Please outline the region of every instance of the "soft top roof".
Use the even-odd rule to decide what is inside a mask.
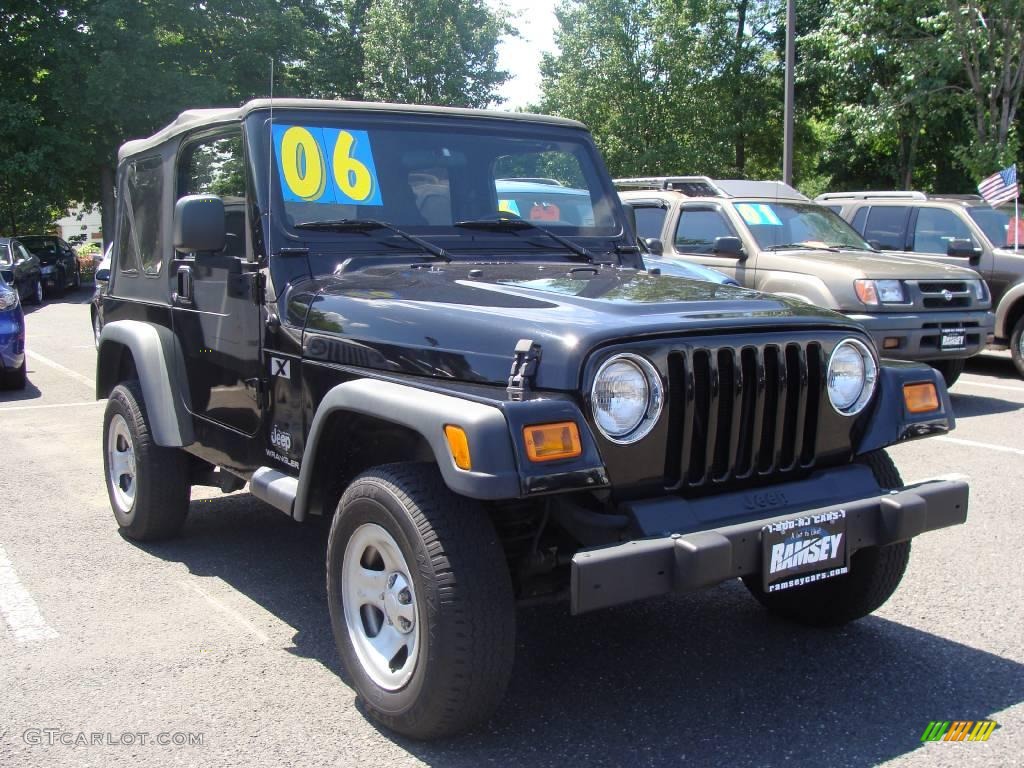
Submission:
[[[297,109],[339,111],[363,111],[399,114],[417,114],[435,116],[452,116],[551,124],[586,129],[582,123],[564,118],[536,114],[422,105],[413,105],[354,101],[283,98],[279,99],[256,99],[236,108],[195,109],[184,111],[171,123],[150,137],[127,142],[120,147],[118,160],[153,149],[174,137],[191,129],[239,122],[255,111],[269,110],[272,102],[274,110]]]

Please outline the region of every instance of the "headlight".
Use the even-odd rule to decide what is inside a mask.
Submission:
[[[660,377],[652,364],[642,357],[631,354],[619,354],[606,360],[597,372],[591,392],[592,409],[598,428],[611,441],[622,444],[633,443],[648,434],[658,419],[663,405],[663,391]]]
[[[0,310],[5,310],[17,306],[19,299],[17,291],[0,290]]]
[[[987,299],[985,282],[981,280],[975,280],[973,281],[968,281],[969,286],[975,298],[979,301],[983,301]]]
[[[839,413],[851,416],[860,412],[870,399],[875,387],[877,378],[877,366],[871,352],[865,344],[855,339],[846,339],[836,346],[830,357],[827,372],[827,387],[829,398],[833,406]]]
[[[854,285],[856,294],[861,302],[868,305],[877,305],[881,303],[906,303],[905,295],[902,284],[899,280],[856,280]]]

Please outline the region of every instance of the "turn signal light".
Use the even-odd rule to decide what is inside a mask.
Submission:
[[[579,457],[582,453],[581,441],[577,425],[571,421],[529,426],[523,428],[523,433],[528,459],[533,462],[542,462]]]
[[[446,425],[444,429],[445,435],[454,460],[458,468],[469,471],[472,467],[471,458],[468,442],[468,438],[464,430],[460,427],[453,425]]]
[[[936,388],[934,383],[922,383],[918,384],[904,384],[903,391],[906,408],[911,413],[921,413],[938,410],[940,404]]]

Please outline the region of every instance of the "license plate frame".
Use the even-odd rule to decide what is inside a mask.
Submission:
[[[965,348],[966,344],[966,330],[962,328],[958,329],[946,329],[941,332],[940,343],[940,348],[944,350],[961,349]]]
[[[765,525],[762,529],[762,584],[765,592],[773,593],[844,575],[849,572],[850,560],[847,532],[847,518],[845,510],[833,510],[828,512],[797,516]]]

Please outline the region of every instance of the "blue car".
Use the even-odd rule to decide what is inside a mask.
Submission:
[[[18,292],[8,285],[0,273],[0,386],[6,389],[24,389],[26,382],[25,335],[25,321]]]
[[[691,263],[645,253],[643,257],[644,262],[648,269],[659,269],[662,274],[677,277],[683,277],[739,287],[739,283],[734,279],[716,270]]]

